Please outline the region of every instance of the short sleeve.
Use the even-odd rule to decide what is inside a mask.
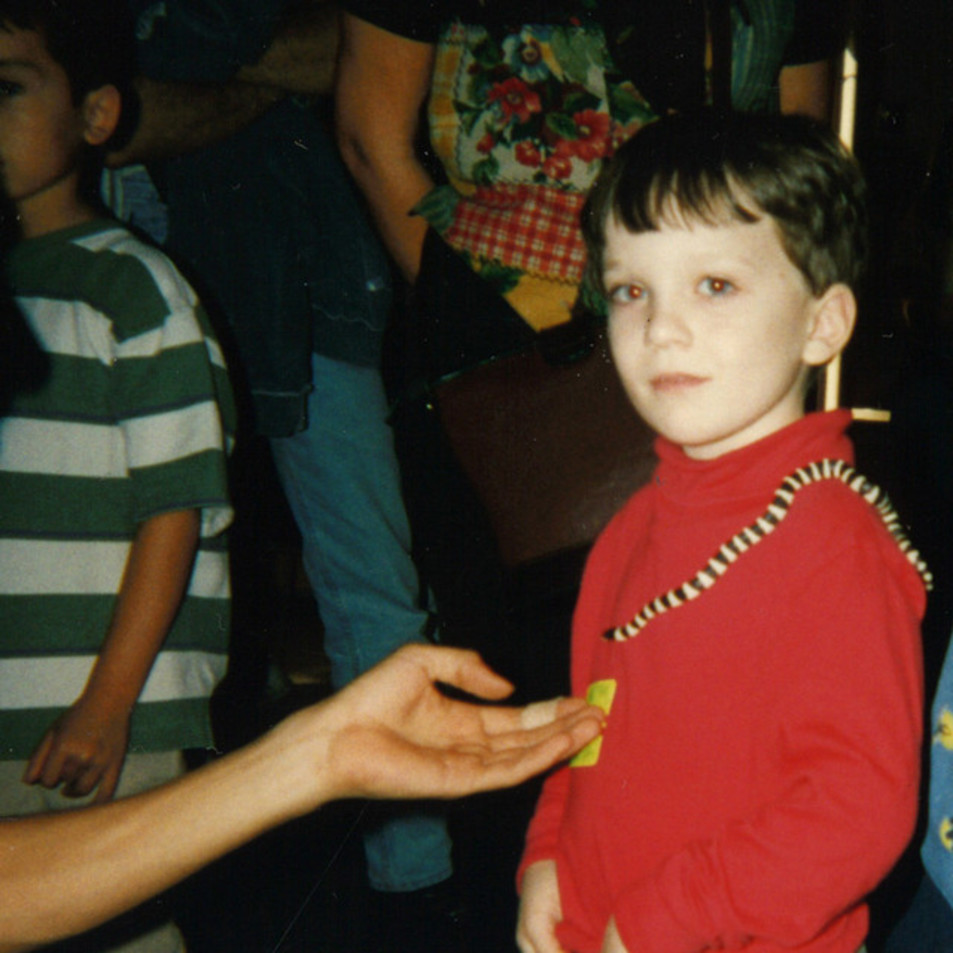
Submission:
[[[226,367],[219,346],[210,333],[207,319],[190,286],[161,253],[142,247],[138,254],[102,252],[95,257],[107,290],[99,299],[111,321],[114,344],[111,365],[111,410],[123,437],[125,468],[130,480],[129,517],[138,524],[160,513],[194,508],[202,513],[202,537],[215,536],[227,527],[233,516],[229,500],[226,453],[233,429],[231,398]]]
[[[444,0],[407,0],[397,4],[390,0],[344,0],[343,6],[347,13],[396,35],[421,42],[432,43],[437,40],[441,27],[452,18],[450,7]]]

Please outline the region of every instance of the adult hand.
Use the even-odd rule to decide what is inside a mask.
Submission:
[[[414,645],[405,647],[321,705],[297,714],[277,729],[292,739],[316,731],[321,748],[315,767],[321,776],[314,779],[325,799],[359,797],[388,799],[409,798],[452,798],[518,783],[575,753],[601,731],[602,713],[580,700],[565,699],[523,709],[484,705],[449,699],[434,683],[445,683],[480,698],[496,701],[509,695],[513,686],[486,667],[475,653],[456,649]]]
[[[470,652],[429,646],[407,646],[329,700],[296,713],[256,742],[152,791],[100,807],[4,822],[0,827],[0,951],[19,950],[47,943],[91,927],[139,903],[270,828],[339,797],[452,797],[517,783],[574,753],[601,731],[602,713],[577,700],[552,701],[524,709],[491,707],[448,699],[434,684],[439,681],[494,701],[506,696],[511,688]]]
[[[521,953],[565,953],[556,936],[556,927],[562,920],[562,910],[558,882],[556,861],[548,860],[534,863],[527,868],[523,877],[517,929],[517,943]]]
[[[63,784],[62,794],[67,797],[83,797],[97,789],[94,803],[109,801],[115,792],[125,758],[129,739],[129,716],[102,713],[81,698],[57,720],[46,733],[30,760],[23,779],[26,784],[37,783],[51,789]]]

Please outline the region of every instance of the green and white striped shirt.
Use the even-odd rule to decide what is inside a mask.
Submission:
[[[201,514],[201,540],[187,594],[143,690],[133,718],[130,750],[158,751],[210,745],[208,698],[225,671],[229,621],[229,573],[224,531],[232,518],[225,471],[234,415],[225,364],[195,294],[167,258],[110,221],[97,221],[22,242],[9,256],[8,279],[19,305],[50,362],[50,375],[35,391],[18,395],[0,426],[0,759],[28,758],[55,717],[79,697],[109,625],[134,534],[142,521],[165,512],[196,508]]]

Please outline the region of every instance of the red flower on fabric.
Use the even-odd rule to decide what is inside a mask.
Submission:
[[[541,155],[538,149],[534,143],[528,140],[524,140],[517,143],[514,150],[514,154],[517,161],[521,164],[528,167],[535,168],[539,166],[541,162]]]
[[[569,158],[561,155],[553,154],[546,159],[543,164],[543,171],[548,178],[555,180],[565,179],[569,178],[572,172],[572,164]]]
[[[528,122],[532,114],[541,112],[541,102],[539,96],[525,83],[516,77],[511,77],[502,83],[494,85],[488,94],[488,98],[491,103],[498,103],[503,111],[504,117],[508,120],[514,116],[522,123]]]
[[[576,113],[573,117],[578,133],[578,138],[569,142],[571,153],[587,163],[604,157],[608,154],[611,142],[611,118],[606,114],[589,109]]]
[[[476,147],[477,151],[483,154],[487,154],[491,152],[496,144],[496,138],[492,133],[488,132],[477,142]]]

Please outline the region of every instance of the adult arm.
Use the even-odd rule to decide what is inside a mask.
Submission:
[[[65,795],[84,796],[98,788],[94,801],[101,802],[110,799],[115,791],[127,751],[131,715],[152,666],[177,613],[190,578],[199,534],[199,513],[195,510],[182,510],[157,515],[141,523],[132,544],[112,621],[81,697],[47,732],[31,760],[23,780],[53,789],[63,783]]]
[[[398,36],[345,12],[343,19],[336,97],[336,122],[341,155],[366,197],[384,241],[404,275],[412,282],[417,277],[427,223],[410,211],[432,188],[434,183],[418,159],[415,150],[420,124],[421,109],[429,92],[434,54],[434,45]]]
[[[238,81],[259,86],[271,86],[287,92],[309,95],[322,95],[330,92],[333,84],[339,40],[339,10],[337,4],[328,0],[309,0],[288,11],[266,51],[256,63],[241,67],[235,77]]]
[[[127,145],[109,154],[107,164],[114,168],[137,162],[147,162],[181,155],[226,139],[252,122],[287,94],[323,95],[331,92],[339,34],[339,16],[336,4],[322,0],[300,4],[286,15],[262,56],[254,63],[241,67],[230,81],[220,83],[162,80],[145,76],[138,77],[135,84],[141,112],[135,133]]]
[[[520,782],[574,753],[601,730],[601,715],[578,700],[564,700],[520,709],[471,704],[447,698],[434,683],[450,684],[490,701],[506,697],[512,686],[486,668],[473,652],[426,646],[407,646],[327,701],[293,715],[258,742],[170,784],[124,801],[61,814],[0,822],[0,953],[23,950],[87,929],[139,903],[262,832],[338,798],[452,798]]]
[[[834,113],[835,73],[847,36],[847,13],[843,0],[795,0],[795,19],[794,34],[788,45],[780,75],[780,110],[785,113],[801,113],[825,123],[831,123]]]
[[[833,115],[833,64],[829,59],[810,63],[783,67],[780,76],[780,108],[782,113],[805,115],[824,123],[830,123]]]
[[[226,139],[255,120],[286,94],[275,86],[259,86],[234,81],[222,84],[155,81],[141,75],[136,81],[136,89],[140,102],[140,117],[134,134],[129,142],[120,149],[107,153],[106,165],[112,168],[164,159],[188,153]]]

